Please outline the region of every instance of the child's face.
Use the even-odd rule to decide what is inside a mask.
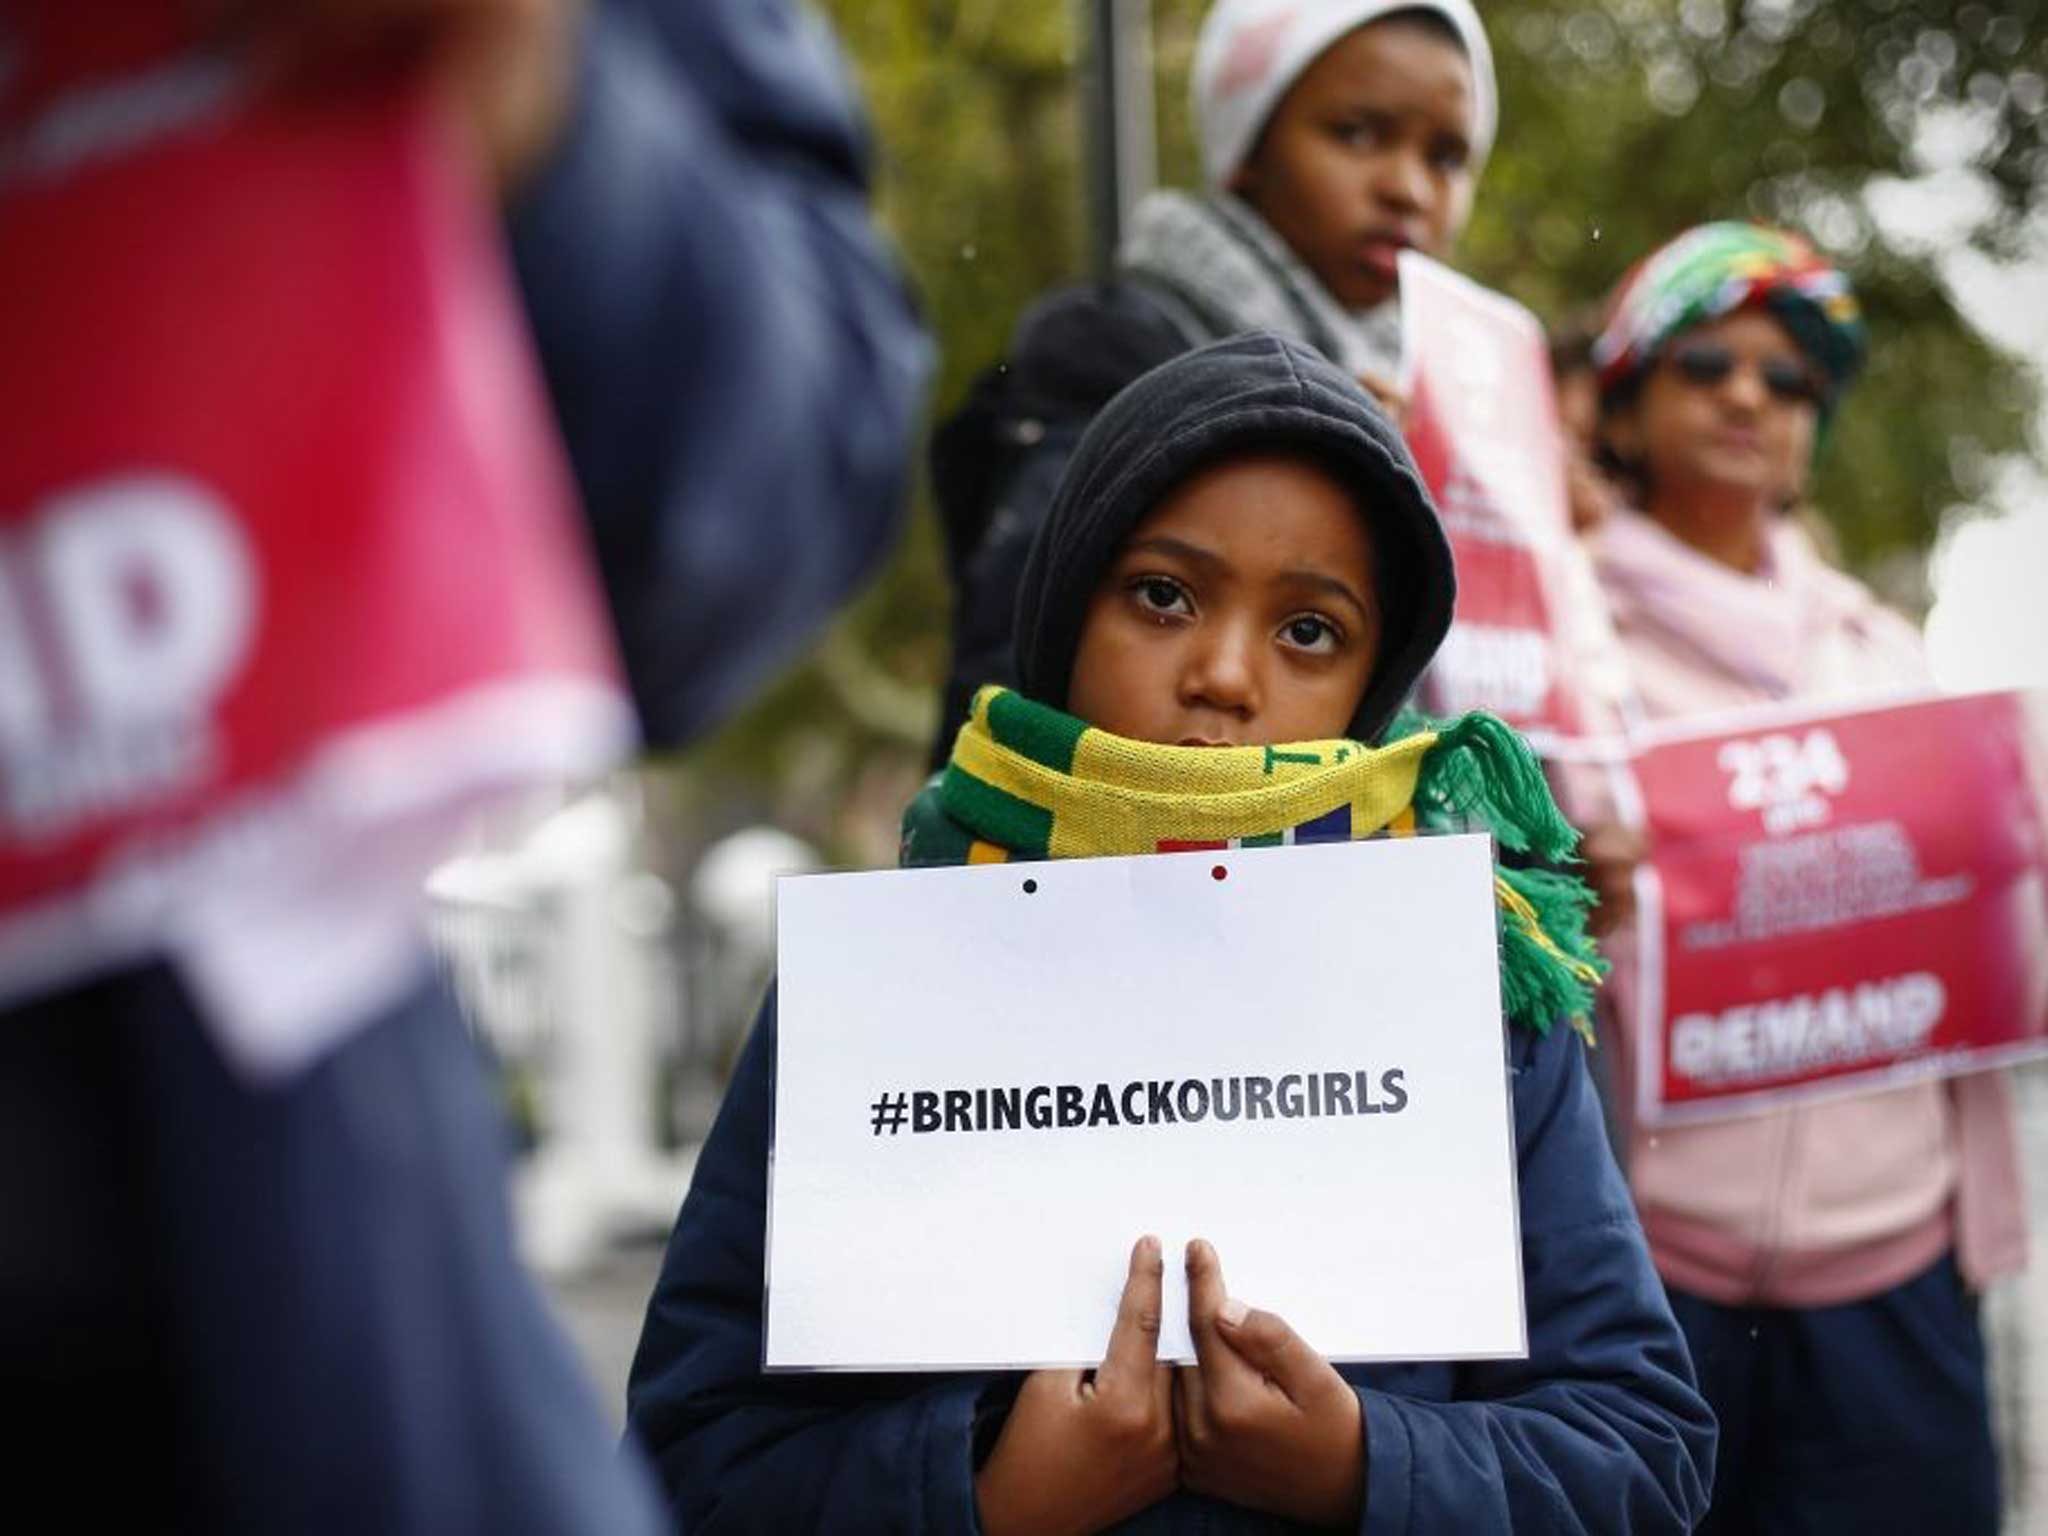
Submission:
[[[1780,504],[1802,485],[1818,416],[1814,367],[1778,320],[1757,310],[1744,310],[1692,328],[1666,344],[1635,399],[1610,417],[1603,431],[1624,459],[1642,466],[1658,501],[1669,498],[1726,500],[1730,495]]]
[[[1156,743],[1187,745],[1257,745],[1343,736],[1372,673],[1380,640],[1374,549],[1367,527],[1348,494],[1323,471],[1297,458],[1275,455],[1226,461],[1195,474],[1158,505],[1135,529],[1093,595],[1079,642],[1067,704],[1071,713],[1114,734]]]
[[[1406,246],[1438,258],[1446,255],[1469,214],[1472,196],[1471,146],[1474,122],[1474,84],[1469,60],[1457,43],[1427,24],[1396,19],[1370,24],[1345,36],[1318,57],[1285,94],[1231,188],[1255,207],[1333,295],[1350,308],[1370,308],[1395,295],[1397,253]]]

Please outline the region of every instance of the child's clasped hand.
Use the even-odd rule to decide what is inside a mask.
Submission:
[[[1157,1362],[1164,1259],[1158,1238],[1147,1235],[1136,1243],[1104,1360],[1097,1371],[1049,1370],[1029,1374],[974,1489],[986,1535],[1096,1531],[1137,1513],[1182,1486],[1229,1502],[1315,1524],[1354,1524],[1363,1496],[1362,1417],[1357,1396],[1333,1367],[1275,1314],[1250,1309],[1228,1296],[1216,1250],[1200,1238],[1188,1245],[1189,1318],[1198,1364],[1177,1368]]]

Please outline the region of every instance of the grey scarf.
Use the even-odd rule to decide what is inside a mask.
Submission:
[[[1398,300],[1363,311],[1347,311],[1307,269],[1264,220],[1243,201],[1227,193],[1199,198],[1171,190],[1147,195],[1136,208],[1118,260],[1122,269],[1163,289],[1192,343],[1256,328],[1270,330],[1312,346],[1350,374],[1372,373],[1393,379],[1402,353]]]

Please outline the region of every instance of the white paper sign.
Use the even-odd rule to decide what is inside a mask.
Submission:
[[[1192,1360],[1180,1253],[1196,1235],[1216,1244],[1231,1296],[1278,1313],[1325,1356],[1341,1360],[1515,1357],[1527,1353],[1489,840],[1462,836],[781,879],[778,884],[779,1032],[770,1202],[766,1368],[939,1369],[1098,1364],[1134,1240],[1156,1232],[1168,1253],[1161,1358]]]

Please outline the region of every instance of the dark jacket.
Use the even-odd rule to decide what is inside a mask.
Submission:
[[[651,740],[669,745],[703,732],[790,660],[888,550],[898,528],[911,441],[930,351],[894,261],[869,219],[866,138],[830,37],[791,0],[605,0],[589,16],[579,107],[563,148],[511,215],[514,257],[543,367],[583,497],[637,705]]]
[[[1716,1434],[1609,1148],[1577,1035],[1560,1026],[1542,1037],[1516,1028],[1509,1036],[1530,1358],[1520,1361],[1338,1367],[1359,1392],[1365,1419],[1367,1533],[1684,1532],[1705,1510]],[[683,1206],[650,1307],[629,1383],[629,1424],[657,1465],[677,1528],[692,1532],[976,1532],[972,1480],[1022,1379],[1019,1374],[762,1376],[763,1248],[776,1030],[772,996],[748,1044]],[[1288,1528],[1267,1517],[1182,1491],[1123,1526],[1133,1532],[1247,1532]]]

